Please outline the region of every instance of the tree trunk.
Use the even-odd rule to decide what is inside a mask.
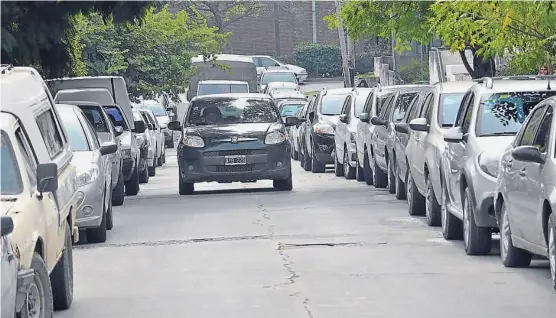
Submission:
[[[491,77],[495,76],[496,72],[496,67],[494,58],[484,58],[477,54],[477,49],[473,48],[471,50],[473,54],[473,68],[467,59],[464,51],[459,51],[460,56],[465,67],[468,72],[473,79],[478,79],[484,77]]]

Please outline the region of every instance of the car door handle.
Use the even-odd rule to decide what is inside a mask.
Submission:
[[[522,176],[525,176],[526,175],[526,171],[524,167],[523,169],[521,169],[519,173],[521,177]]]

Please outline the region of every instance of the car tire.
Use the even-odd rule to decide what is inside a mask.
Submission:
[[[148,172],[148,176],[151,177],[155,176],[156,174],[156,166],[152,166],[154,167],[149,167],[147,168]]]
[[[373,170],[373,175],[374,187],[377,188],[386,188],[388,184],[388,177],[386,173],[385,173],[381,170],[376,162],[373,157],[373,167],[372,172]]]
[[[365,149],[364,157],[363,170],[365,181],[367,185],[373,185],[374,181],[373,176],[373,172],[370,166],[369,160],[369,156],[367,150]]]
[[[326,169],[326,165],[325,164],[320,162],[316,157],[315,153],[313,151],[311,158],[311,171],[314,173],[324,173]]]
[[[406,198],[406,186],[404,182],[405,178],[405,176],[403,180],[400,176],[400,172],[399,168],[396,168],[395,179],[395,197],[400,200],[405,200]],[[398,167],[397,164],[396,167]]]
[[[169,148],[174,148],[174,141],[172,136],[172,139],[166,142],[166,146]]]
[[[414,216],[420,216],[425,215],[425,198],[421,195],[416,186],[414,182],[410,170],[407,174],[406,187],[406,196],[408,204],[408,211],[409,215]]]
[[[362,182],[365,181],[364,169],[360,166],[359,157],[357,154],[356,159],[356,174],[355,178],[358,182]]]
[[[115,206],[119,206],[123,205],[125,199],[124,178],[122,174],[121,169],[120,171],[118,181],[115,187],[112,191],[112,196],[111,200],[113,205]]]
[[[349,153],[347,149],[344,149],[344,156],[343,163],[342,167],[344,171],[344,175],[345,179],[349,180],[354,179],[356,174],[356,170],[355,168],[350,166],[349,161]]]
[[[334,170],[335,176],[340,177],[344,176],[344,170],[343,165],[340,165],[337,158],[337,152],[334,152]]]
[[[158,166],[162,166],[163,162],[162,161],[162,153],[156,160],[156,165]]]
[[[286,179],[273,180],[273,187],[278,190],[285,191],[291,191],[293,188],[293,180],[291,170],[289,175],[290,176]]]
[[[73,265],[72,240],[70,230],[70,224],[66,221],[65,231],[64,250],[61,257],[50,275],[51,286],[52,290],[53,306],[54,310],[65,310],[70,308],[73,300]]]
[[[133,196],[138,194],[140,188],[139,181],[139,176],[138,167],[137,164],[132,174],[132,177],[125,184],[125,194],[129,196]]]
[[[491,228],[487,227],[480,227],[476,225],[473,211],[474,207],[471,191],[469,187],[466,187],[463,203],[463,236],[465,252],[469,255],[486,255],[490,253],[492,245],[492,235]]]
[[[86,230],[87,236],[87,240],[91,243],[102,243],[106,242],[107,236],[107,215],[106,207],[103,208],[101,224],[96,228],[91,228]]]
[[[45,318],[53,317],[53,298],[51,282],[43,258],[35,251],[32,257],[31,267],[34,271],[34,276],[27,297],[25,297],[24,303],[19,317],[33,317],[32,312],[35,312],[35,305],[40,312],[38,317],[47,317]],[[35,301],[29,301],[30,298],[34,298]],[[37,297],[39,298],[37,302]]]
[[[436,197],[430,176],[427,176],[426,179],[427,191],[425,199],[425,209],[426,223],[430,226],[441,226],[441,207]]]
[[[556,290],[556,213],[551,213],[549,217],[548,224],[548,253],[550,266],[552,285],[554,290]]]
[[[311,171],[311,167],[312,163],[311,162],[311,158],[305,152],[305,155],[303,157],[302,166],[305,172],[306,171]]]
[[[447,205],[447,201],[445,189],[443,189],[443,195],[441,199],[442,200],[441,209],[441,224],[442,234],[445,240],[461,240],[463,237],[463,224],[461,220],[449,212]]]
[[[511,235],[511,230],[508,213],[505,207],[505,203],[503,201],[500,208],[500,253],[502,262],[505,267],[518,268],[529,267],[532,259],[532,254],[525,250],[515,247],[512,240]]]
[[[162,164],[165,164],[166,163],[165,150],[163,150],[162,159]]]
[[[179,179],[179,194],[182,195],[190,195],[194,194],[194,183],[192,183],[184,182],[180,176]]]
[[[139,182],[145,184],[143,183],[148,183],[149,179],[148,167],[147,163],[145,163],[145,167],[141,172],[140,170],[139,177]]]
[[[395,182],[395,167],[394,160],[391,156],[387,161],[387,169],[388,187],[389,193],[394,194],[396,193]]]
[[[106,226],[107,230],[112,230],[113,226],[113,208],[112,199],[110,198],[109,200],[107,213],[106,214],[107,221],[106,222]]]
[[[291,155],[292,153],[292,159],[295,160],[299,160],[299,152],[295,150],[295,149],[292,145],[292,150]]]

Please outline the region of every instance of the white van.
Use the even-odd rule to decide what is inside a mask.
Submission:
[[[78,204],[76,171],[71,162],[73,155],[69,143],[67,133],[63,127],[54,106],[53,100],[42,78],[35,69],[28,67],[15,67],[2,65],[0,74],[1,108],[0,114],[1,154],[1,176],[0,195],[2,215],[11,217],[15,228],[9,236],[20,270],[34,269],[33,285],[43,297],[36,297],[37,292],[29,293],[25,298],[27,303],[22,306],[22,311],[31,310],[45,311],[38,316],[50,317],[53,309],[68,309],[73,301],[73,270],[72,243],[79,241],[79,233],[75,223],[75,212]],[[53,304],[49,301],[53,296]]]

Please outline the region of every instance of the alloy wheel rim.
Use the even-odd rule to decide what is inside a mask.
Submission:
[[[441,224],[443,233],[445,233],[447,229],[447,209],[444,202],[441,207]]]
[[[410,174],[408,174],[408,178],[406,194],[407,198],[408,204],[411,204],[412,196],[412,179]]]
[[[349,170],[348,153],[346,149],[344,152],[344,161],[343,165],[344,173],[346,176],[349,174]]]
[[[429,184],[428,185],[429,181],[427,181],[427,185],[426,196],[425,201],[426,199],[425,206],[425,214],[427,219],[431,218],[430,217],[430,212],[431,206],[430,208],[431,200],[431,192]]]
[[[26,296],[26,304],[28,313],[30,318],[37,318],[41,317],[41,313],[43,312],[43,305],[41,301],[41,294],[43,294],[42,285],[39,278],[35,275],[35,279],[29,288],[29,290]]]
[[[389,188],[393,183],[392,176],[393,173],[391,172],[392,167],[390,163],[390,161],[387,162],[388,179],[388,184]]]
[[[467,247],[469,243],[469,239],[470,233],[469,234],[470,226],[470,222],[468,212],[469,214],[469,205],[468,201],[470,200],[465,200],[465,202],[463,212],[463,223],[464,241],[464,245]]]
[[[509,244],[511,236],[511,232],[510,228],[509,219],[507,213],[505,209],[501,212],[503,213],[501,234],[500,241],[500,250],[502,258],[505,259],[509,249]]]
[[[549,251],[550,265],[552,281],[556,283],[556,242],[554,237],[555,235],[553,228],[549,228]]]

